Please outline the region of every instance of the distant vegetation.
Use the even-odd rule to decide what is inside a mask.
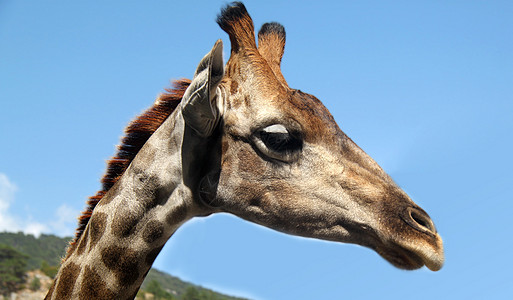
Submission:
[[[27,264],[28,256],[24,255],[8,245],[0,244],[0,295],[7,295],[23,287],[25,280],[25,269]]]
[[[27,266],[27,270],[40,269],[44,261],[50,266],[59,266],[62,257],[64,256],[65,250],[71,238],[61,238],[56,236],[43,234],[37,238],[32,235],[25,235],[23,232],[13,233],[2,232],[4,233],[0,233],[0,244],[4,244],[9,245],[18,251],[28,256]]]
[[[62,257],[71,238],[61,238],[51,235],[42,235],[38,238],[22,233],[10,233],[2,232],[0,236],[0,295],[7,295],[25,287],[34,290],[41,288],[41,284],[38,279],[34,279],[30,282],[26,282],[25,273],[30,270],[39,269],[48,276],[52,278],[56,275]],[[136,299],[152,299],[157,300],[162,299],[171,300],[240,300],[244,299],[224,295],[183,281],[178,278],[155,269],[151,269],[141,287]]]

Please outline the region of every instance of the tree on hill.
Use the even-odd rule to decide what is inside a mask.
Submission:
[[[184,293],[181,298],[183,300],[202,300],[203,298],[201,295],[201,293],[195,287],[191,286],[189,286]]]
[[[25,269],[27,264],[28,256],[24,255],[8,245],[0,244],[0,295],[7,295],[20,289],[25,282]]]

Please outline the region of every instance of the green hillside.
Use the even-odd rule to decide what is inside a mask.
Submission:
[[[26,270],[40,269],[42,265],[48,266],[56,266],[60,264],[60,260],[64,256],[66,248],[71,238],[62,238],[52,235],[42,235],[38,238],[20,232],[16,233],[0,232],[0,245],[7,245],[13,248],[20,253],[27,256]],[[242,300],[243,298],[233,297],[221,294],[205,288],[183,281],[178,278],[155,269],[151,269],[141,287],[141,291],[138,295],[137,299],[145,299],[145,294],[149,293],[153,294],[155,300],[160,299],[167,299],[186,300],[190,299],[205,300]]]
[[[39,269],[44,261],[53,266],[59,265],[61,258],[65,255],[65,250],[71,238],[62,238],[52,235],[46,235],[42,234],[39,238],[36,238],[32,235],[26,235],[22,232],[14,233],[2,232],[0,235],[0,244],[5,244],[30,257],[27,263],[27,270]]]

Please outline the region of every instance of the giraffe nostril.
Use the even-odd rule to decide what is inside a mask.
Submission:
[[[436,233],[436,229],[433,222],[429,216],[424,212],[421,210],[412,207],[408,207],[406,211],[407,211],[407,213],[404,219],[411,226],[417,229],[422,231],[426,231],[434,234]]]

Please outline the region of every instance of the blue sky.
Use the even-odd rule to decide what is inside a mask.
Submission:
[[[287,29],[287,42],[282,71],[290,85],[317,96],[329,108],[342,129],[369,154],[432,216],[445,242],[446,266],[436,274],[426,269],[410,272],[397,270],[373,252],[362,247],[287,236],[224,214],[188,222],[170,240],[153,266],[192,282],[227,293],[258,299],[392,299],[411,297],[418,299],[506,299],[513,298],[511,214],[513,207],[512,140],[513,112],[513,1],[294,1],[244,1],[257,27],[268,21],[280,21]],[[215,23],[215,17],[226,1],[84,1],[2,1],[0,8],[0,230],[71,234],[87,197],[99,189],[99,180],[126,124],[153,101],[171,79],[191,77],[198,62],[219,37],[225,42],[225,57],[229,57],[229,38]]]

